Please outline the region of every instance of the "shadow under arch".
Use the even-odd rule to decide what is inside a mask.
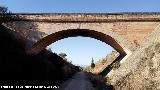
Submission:
[[[33,55],[37,54],[44,49],[49,45],[59,40],[69,37],[81,36],[86,37],[90,37],[101,41],[104,42],[112,47],[120,54],[112,64],[116,61],[119,60],[123,59],[127,54],[128,53],[126,53],[124,48],[120,46],[120,42],[119,44],[115,39],[108,35],[104,33],[93,30],[85,29],[66,29],[68,30],[64,30],[53,33],[41,39],[32,46],[33,47],[26,52],[29,54],[33,54]],[[104,76],[108,73],[109,73],[111,69],[111,65],[109,65],[109,66],[105,68],[102,72],[98,73],[101,74],[103,76]]]

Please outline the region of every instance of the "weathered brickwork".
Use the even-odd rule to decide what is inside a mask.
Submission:
[[[35,42],[37,46],[35,49],[40,50],[36,52],[38,52],[52,42],[49,40],[43,39],[46,41],[42,41],[41,39],[46,37],[51,34],[56,35],[54,33],[61,31],[72,30],[79,30],[83,29],[88,30],[93,30],[102,33],[111,37],[127,52],[128,51],[135,51],[138,46],[139,48],[139,46],[145,37],[155,29],[160,23],[160,13],[118,13],[90,14],[62,14],[40,14],[34,13],[36,14],[16,14],[20,18],[15,19],[11,22],[9,22],[6,26],[17,32],[18,32],[27,39],[31,40]],[[111,47],[115,47],[114,44],[110,43]],[[92,36],[89,36],[97,39],[99,38]],[[44,45],[38,45],[38,43],[42,44]],[[66,36],[64,34],[62,38]],[[42,42],[37,42],[40,40]],[[107,41],[102,40],[102,41],[107,42]],[[55,39],[58,40],[59,38],[56,39],[56,36]]]

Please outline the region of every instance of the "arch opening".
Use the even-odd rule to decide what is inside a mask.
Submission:
[[[56,54],[61,56],[61,54],[66,55],[64,59],[70,62],[75,65],[83,67],[87,67],[91,64],[91,60],[95,60],[94,61],[96,64],[99,60],[100,61],[105,58],[109,55],[114,54],[113,52],[116,52],[116,54],[114,57],[118,56],[120,54],[118,53],[114,50],[114,48],[109,45],[106,45],[106,43],[102,42],[99,40],[93,38],[87,37],[77,36],[75,37],[71,37],[65,38],[61,40],[59,40],[53,43],[48,46],[47,45],[47,49],[51,51]]]
[[[84,29],[67,29],[69,30],[64,30],[56,32],[45,37],[40,40],[34,44],[30,50],[27,52],[30,54],[37,54],[42,50],[44,49],[49,45],[59,40],[70,37],[82,36],[83,37],[90,37],[101,41],[109,45],[114,48],[118,53],[119,51],[120,56],[122,57],[126,56],[126,52],[125,51],[115,39],[110,36],[105,34],[101,32],[98,32],[94,30]]]

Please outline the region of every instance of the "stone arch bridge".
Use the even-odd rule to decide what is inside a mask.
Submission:
[[[58,13],[54,14],[50,13],[18,13],[14,14],[11,15],[16,16],[18,16],[9,22],[4,24],[5,26],[14,31],[18,33],[25,38],[28,42],[27,46],[28,50],[28,53],[35,54],[39,53],[42,50],[52,43],[53,43],[58,40],[68,37],[78,36],[91,37],[102,41],[111,46],[120,53],[120,56],[124,59],[126,58],[140,46],[143,39],[153,31],[160,23],[160,13]]]

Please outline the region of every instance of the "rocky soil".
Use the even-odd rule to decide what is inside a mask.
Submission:
[[[119,68],[115,70],[113,70],[106,76],[111,84],[114,85],[115,89],[118,90],[159,90],[160,88],[160,77],[159,79],[160,71],[160,27],[157,27],[141,44],[139,48],[134,52],[133,52],[131,56],[130,56],[124,61],[123,62]]]

